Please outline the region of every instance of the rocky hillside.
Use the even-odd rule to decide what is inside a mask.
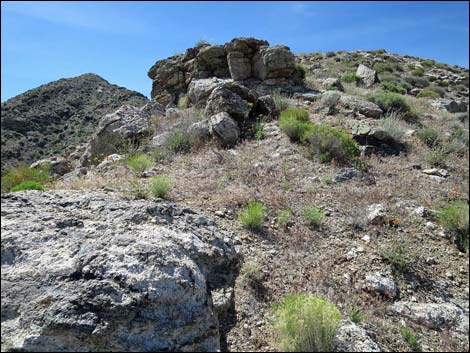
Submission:
[[[270,46],[267,41],[251,38],[237,38],[223,45],[201,43],[179,55],[158,61],[148,70],[152,83],[152,101],[141,107],[126,102],[102,116],[78,153],[48,160],[51,176],[36,168],[10,170],[2,179],[2,348],[16,350],[247,351],[469,351],[469,314],[469,163],[468,70],[424,59],[387,53],[383,50],[327,53],[293,54],[287,46]]]
[[[20,162],[30,164],[40,159],[73,151],[74,146],[86,142],[88,137],[94,132],[102,116],[115,110],[123,104],[141,106],[147,102],[146,97],[136,92],[111,84],[97,75],[93,74],[85,74],[74,78],[63,79],[46,84],[26,92],[8,100],[1,105],[1,166],[2,174],[8,166]]]

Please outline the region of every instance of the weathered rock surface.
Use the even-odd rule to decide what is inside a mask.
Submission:
[[[152,133],[149,120],[149,114],[138,108],[126,105],[119,108],[116,112],[106,115],[102,120],[96,134],[90,141],[86,151],[81,159],[82,166],[99,163],[106,155],[119,152],[119,149],[124,147],[128,144],[138,145],[142,138],[148,136]]]
[[[35,163],[31,164],[30,168],[35,168],[45,166],[49,168],[49,173],[61,176],[72,171],[73,167],[72,162],[64,158],[55,156],[57,157],[53,157],[36,161]]]
[[[251,109],[248,104],[248,101],[244,99],[237,94],[225,87],[219,87],[214,89],[209,97],[205,110],[205,115],[209,117],[216,114],[223,112],[229,113],[234,119],[242,121],[248,118]]]
[[[195,105],[200,107],[204,105],[212,91],[223,84],[232,81],[231,79],[221,79],[215,77],[207,79],[192,80],[188,88],[188,96],[191,102]]]
[[[236,121],[226,112],[221,112],[210,117],[209,121],[210,127],[211,132],[218,138],[222,145],[227,146],[232,146],[238,141],[240,134],[240,130],[238,125]]]
[[[38,160],[72,152],[77,145],[85,143],[93,134],[103,116],[114,111],[124,104],[136,106],[142,106],[148,101],[146,97],[139,93],[111,84],[102,78],[94,74],[85,74],[77,77],[51,82],[28,91],[6,101],[1,104],[1,169],[2,173],[9,167],[18,162],[30,164]]]
[[[366,282],[364,287],[367,291],[374,292],[394,300],[399,295],[398,288],[395,282],[392,278],[386,277],[379,273],[374,273],[366,275]]]
[[[362,84],[367,87],[372,87],[375,83],[379,83],[380,81],[376,71],[371,69],[368,67],[362,64],[360,64],[357,69],[356,74],[360,79],[360,84]]]
[[[378,119],[382,117],[383,113],[382,109],[377,105],[371,102],[366,101],[353,96],[345,95],[341,95],[340,101],[345,107],[353,110],[367,117]]]
[[[380,348],[377,344],[368,334],[366,330],[359,326],[348,320],[343,320],[341,325],[337,332],[336,339],[336,351],[343,352],[381,352]]]
[[[47,351],[210,351],[219,350],[219,325],[210,292],[232,286],[238,266],[239,256],[231,240],[231,235],[216,227],[212,221],[188,209],[179,208],[170,203],[145,200],[130,200],[116,194],[94,191],[54,191],[46,192],[27,191],[3,195],[1,202],[2,316],[2,350]]]
[[[467,110],[467,106],[468,105],[463,102],[450,99],[443,98],[439,98],[432,102],[431,105],[439,109],[444,110],[445,110],[451,113],[466,112]]]

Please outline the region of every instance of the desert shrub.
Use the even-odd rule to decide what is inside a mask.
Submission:
[[[208,45],[210,45],[210,44],[207,40],[201,39],[197,41],[195,45],[197,46],[195,47],[200,47]]]
[[[373,67],[376,72],[380,74],[386,72],[392,73],[395,71],[403,71],[402,67],[397,63],[392,63],[389,62],[385,63],[378,63],[373,66],[375,67]]]
[[[355,83],[359,82],[360,78],[354,73],[349,73],[344,75],[340,78],[341,83],[342,82],[347,83]]]
[[[454,235],[456,244],[461,251],[469,251],[469,205],[462,201],[456,201],[442,208],[441,209],[438,218],[439,223],[443,226]]]
[[[411,86],[420,88],[424,88],[428,86],[429,86],[429,81],[425,77],[413,76],[408,76],[403,79],[411,85]]]
[[[301,140],[307,147],[309,157],[317,157],[323,163],[329,162],[333,160],[340,164],[350,164],[360,153],[358,145],[352,138],[348,132],[340,130],[330,126],[324,125],[309,124],[309,127],[304,130]]]
[[[390,242],[382,247],[381,251],[381,255],[391,266],[394,273],[403,275],[407,273],[412,272],[413,266],[418,260],[416,254],[412,251],[413,247],[408,241],[400,239],[395,239]]]
[[[293,214],[291,209],[287,209],[283,210],[278,210],[276,213],[276,223],[280,226],[287,226]]]
[[[154,162],[151,156],[141,152],[137,152],[129,156],[126,160],[126,164],[130,169],[136,173],[141,173],[152,166],[153,166]]]
[[[299,293],[301,294],[289,294],[284,297],[279,304],[274,306],[275,319],[274,320],[274,330],[279,341],[279,347],[281,351],[290,352],[329,352],[334,350],[334,342],[341,318],[340,313],[336,306],[327,301],[308,294]]]
[[[255,135],[256,140],[263,140],[266,138],[266,134],[264,130],[264,128],[265,124],[263,122],[259,121],[257,121],[254,127]]]
[[[456,116],[457,120],[468,127],[469,121],[469,113],[467,112],[463,113],[457,113]]]
[[[265,277],[261,267],[258,263],[254,262],[248,262],[244,264],[241,270],[242,281],[243,285],[244,285],[256,290],[261,288]]]
[[[189,107],[190,102],[189,97],[185,95],[179,98],[178,103],[177,105],[179,109],[185,109]]]
[[[147,199],[149,195],[149,191],[147,187],[143,183],[138,180],[129,180],[129,190],[125,193],[127,194],[135,199]]]
[[[300,64],[296,64],[294,68],[294,75],[299,81],[303,81],[304,80],[306,76],[306,72],[304,67]]]
[[[247,228],[254,231],[258,231],[261,229],[266,217],[267,212],[266,208],[262,202],[256,201],[251,201],[244,207],[240,213],[239,218],[242,224]]]
[[[440,87],[447,87],[449,86],[449,82],[445,80],[439,80],[438,82],[437,80],[437,85]]]
[[[446,167],[447,165],[447,161],[450,154],[453,150],[452,151],[452,146],[449,144],[442,143],[438,145],[433,147],[430,151],[426,158],[426,162],[431,166],[436,167]]]
[[[14,167],[7,170],[4,175],[1,179],[1,191],[2,193],[11,191],[14,187],[24,182],[30,181],[31,182],[35,182],[41,185],[43,185],[48,182],[51,178],[50,173],[50,167],[47,165],[35,168],[31,168],[25,165],[21,165],[23,166]]]
[[[388,114],[385,118],[381,120],[382,129],[388,133],[396,142],[401,142],[405,133],[405,132],[402,127],[401,123],[401,119],[398,117],[396,113],[392,112],[392,113]]]
[[[441,95],[433,90],[429,89],[425,89],[423,90],[417,94],[417,98],[426,98],[433,99],[441,97],[439,96]]]
[[[25,181],[13,187],[10,191],[13,192],[21,191],[26,190],[36,190],[43,191],[44,189],[43,185],[37,182],[33,181]]]
[[[151,178],[150,183],[150,190],[152,194],[156,197],[163,198],[163,199],[167,198],[167,196],[172,186],[172,182],[170,178],[169,177],[160,175],[161,176],[155,176]]]
[[[437,145],[442,141],[442,137],[439,131],[431,127],[423,127],[417,131],[416,135],[420,141],[427,145],[429,147],[433,147]]]
[[[295,108],[290,108],[281,112],[280,117],[279,124],[280,128],[291,140],[296,142],[300,141],[305,132],[309,128],[310,124],[308,122],[309,115],[307,110]]]
[[[416,69],[412,71],[412,75],[415,76],[419,77],[423,77],[425,72],[424,68],[420,67],[416,68]]]
[[[450,139],[456,143],[457,145],[461,144],[461,150],[468,150],[469,146],[469,136],[468,129],[466,130],[461,127],[458,125],[453,125],[452,128]],[[459,149],[458,146],[457,149]]]
[[[366,319],[366,315],[363,312],[361,308],[354,306],[350,308],[349,313],[349,318],[352,322],[356,324],[360,324],[362,322]]]
[[[431,59],[426,59],[422,60],[423,67],[424,66],[428,68],[432,67],[437,65],[436,61]]]
[[[368,100],[376,104],[385,112],[407,113],[411,111],[411,107],[410,106],[404,97],[398,94],[390,92],[383,91],[369,95]]]
[[[329,58],[336,56],[336,53],[332,51],[328,51],[326,54],[326,57]]]
[[[309,205],[304,206],[302,213],[304,220],[309,226],[318,227],[320,226],[325,216],[325,213],[318,207],[314,205],[311,204]]]
[[[282,96],[279,90],[276,90],[272,95],[274,102],[275,102],[276,110],[281,111],[282,111],[288,108],[289,106],[289,102],[286,97]]]
[[[391,82],[385,82],[382,84],[382,88],[386,91],[402,94],[406,94],[407,92],[407,90],[406,89]]]
[[[179,132],[175,132],[171,135],[169,137],[167,141],[166,146],[171,153],[186,153],[190,151],[193,144],[193,139],[190,133],[185,132],[177,131]]]
[[[420,346],[419,344],[416,336],[412,329],[406,326],[403,326],[400,330],[401,335],[404,340],[412,351],[415,352],[419,352],[420,350]]]

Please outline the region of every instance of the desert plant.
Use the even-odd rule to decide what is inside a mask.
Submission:
[[[242,283],[247,286],[251,288],[256,290],[262,287],[263,282],[265,277],[264,278],[264,273],[261,267],[258,263],[254,262],[248,262],[244,264],[241,270],[242,279]]]
[[[33,181],[25,181],[13,187],[10,191],[13,192],[28,190],[35,190],[44,191],[44,189],[43,185],[37,182]]]
[[[290,352],[328,352],[333,351],[336,333],[339,327],[341,317],[339,311],[335,305],[327,301],[308,294],[299,293],[301,294],[289,294],[284,297],[279,304],[274,306],[274,310],[275,318],[273,324],[276,335],[279,342],[279,347],[281,351]]]
[[[406,100],[402,95],[391,92],[383,91],[369,95],[368,100],[376,104],[385,112],[391,112],[393,111],[399,113],[407,113],[411,111],[411,107]]]
[[[416,352],[420,351],[420,346],[418,342],[417,338],[413,330],[407,326],[403,326],[400,330],[401,335],[404,340],[407,344],[411,350],[411,351]]]
[[[399,118],[395,112],[393,112],[388,114],[385,118],[381,120],[382,129],[390,135],[396,142],[400,143],[402,140],[405,133],[401,125],[402,125],[401,119]]]
[[[2,193],[11,191],[14,187],[26,181],[35,182],[41,185],[43,185],[48,182],[51,178],[50,173],[50,166],[46,165],[39,167],[35,168],[31,168],[25,165],[22,165],[17,167],[13,167],[7,170],[1,178],[1,191]]]
[[[347,83],[355,83],[359,82],[360,78],[354,73],[348,73],[344,75],[340,78],[341,83],[342,82]]]
[[[130,169],[136,173],[140,174],[141,173],[152,166],[153,166],[154,162],[152,159],[152,157],[146,154],[141,152],[137,152],[129,156],[126,160],[126,164]]]
[[[321,162],[325,163],[333,160],[338,163],[343,164],[349,164],[353,162],[355,158],[359,156],[360,152],[358,145],[352,138],[349,133],[327,125],[318,125],[309,123],[309,125],[302,133],[301,142],[307,145],[307,153],[310,158],[318,157]]]
[[[148,188],[142,183],[137,180],[130,180],[129,183],[129,191],[126,193],[128,194],[135,199],[147,199],[148,197]]]
[[[405,93],[406,95],[407,91],[406,89],[391,82],[385,82],[382,84],[382,88],[386,91],[387,91],[404,95]]]
[[[418,261],[417,256],[412,250],[413,248],[409,242],[405,240],[401,239],[394,239],[387,244],[382,247],[381,251],[381,255],[392,267],[393,272],[397,274],[403,275],[408,273],[412,271],[413,265]]]
[[[432,147],[428,154],[426,158],[427,163],[432,166],[435,167],[446,167],[449,156],[453,151],[453,145],[448,143],[442,143],[438,145],[433,147]]]
[[[353,323],[358,324],[362,322],[366,319],[366,316],[360,307],[354,306],[352,306],[349,310],[349,318]]]
[[[282,111],[288,108],[289,106],[289,102],[286,97],[282,96],[279,90],[276,90],[272,95],[274,102],[275,102],[276,110],[281,111]]]
[[[239,218],[242,224],[247,228],[254,231],[258,231],[261,229],[266,217],[267,212],[266,208],[262,202],[254,200],[250,202],[244,207],[240,213]]]
[[[264,130],[264,123],[259,121],[255,124],[254,131],[255,129],[255,136],[256,140],[264,140],[266,136],[266,134]]]
[[[416,97],[419,98],[426,98],[433,99],[441,97],[439,93],[438,93],[433,90],[429,89],[425,89],[418,93]]]
[[[326,57],[329,58],[336,56],[336,53],[332,51],[328,51],[326,54]]]
[[[456,244],[461,251],[469,251],[469,205],[462,201],[456,201],[445,206],[441,209],[438,215],[438,219],[439,223],[443,226],[450,232],[454,235]]]
[[[425,72],[424,68],[420,67],[416,68],[416,69],[412,71],[412,75],[415,76],[419,77],[423,77]]]
[[[304,134],[309,128],[310,124],[306,122],[305,115],[308,120],[308,112],[301,109],[291,108],[281,112],[279,123],[280,129],[289,137],[291,141],[295,142],[299,142]]]
[[[281,226],[287,226],[293,214],[292,210],[290,209],[286,209],[284,210],[278,210],[276,213],[276,223]]]
[[[210,44],[207,40],[201,39],[197,41],[195,45],[195,46],[199,48],[200,47],[208,45],[210,45]]]
[[[163,198],[163,199],[167,198],[169,192],[172,186],[172,182],[170,178],[169,177],[160,175],[161,176],[155,176],[151,178],[150,185],[150,189],[152,193],[155,197]]]
[[[300,64],[296,64],[294,68],[295,70],[294,75],[297,79],[298,81],[303,82],[306,76],[306,72],[304,67]]]
[[[173,153],[186,153],[190,151],[193,144],[193,140],[192,135],[186,132],[178,131],[170,135],[166,143],[168,150]]]
[[[310,204],[305,206],[304,207],[302,213],[304,220],[308,226],[319,227],[321,224],[325,216],[325,213],[318,207],[314,205]]]
[[[407,76],[409,77],[405,77],[404,80],[414,87],[423,88],[429,86],[429,82],[427,78],[423,77],[415,76]]]
[[[427,145],[428,147],[432,147],[436,146],[440,143],[442,142],[442,137],[439,131],[431,127],[423,127],[417,131],[416,135],[420,141]]]

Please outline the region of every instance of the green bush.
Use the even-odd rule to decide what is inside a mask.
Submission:
[[[436,61],[431,59],[424,59],[422,62],[422,63],[424,66],[429,68],[437,65]]]
[[[442,143],[438,145],[433,147],[430,151],[426,159],[427,163],[432,166],[435,167],[446,167],[447,165],[447,161],[449,156],[453,151],[453,149],[451,145]]]
[[[341,83],[342,82],[347,83],[356,83],[360,81],[360,78],[354,73],[349,73],[344,75],[340,78]]]
[[[274,311],[275,317],[273,325],[279,344],[280,351],[291,352],[330,352],[334,350],[334,344],[336,333],[339,327],[341,318],[340,313],[336,306],[325,300],[306,294],[301,293],[299,294],[289,294],[284,297],[281,302],[274,307]]]
[[[294,75],[299,81],[303,81],[304,80],[306,76],[306,72],[304,67],[300,64],[296,64],[294,69],[295,69]]]
[[[439,80],[438,82],[437,80],[437,85],[440,87],[447,87],[449,86],[449,82],[445,80]]]
[[[244,265],[241,271],[242,279],[243,284],[256,290],[262,287],[264,279],[264,273],[261,267],[258,263],[254,262],[248,262],[244,264]]]
[[[412,75],[419,77],[423,77],[425,72],[424,68],[420,67],[416,68],[413,72],[412,70]]]
[[[393,240],[381,249],[381,256],[391,265],[394,272],[398,274],[405,274],[411,272],[413,265],[417,260],[415,253],[410,249],[414,249],[408,241],[398,240]]]
[[[39,182],[31,181],[25,181],[21,183],[12,188],[10,191],[13,192],[21,191],[26,190],[35,190],[44,191],[44,189],[43,185],[38,183]]]
[[[349,309],[349,318],[352,322],[356,324],[360,324],[362,322],[366,319],[366,315],[363,312],[361,308],[355,306]]]
[[[411,86],[420,88],[424,88],[428,86],[429,86],[429,81],[424,77],[412,76],[408,76],[403,79],[411,85]]]
[[[402,95],[407,93],[407,91],[406,89],[391,82],[384,82],[382,85],[383,89],[386,91],[402,94]]]
[[[43,185],[51,179],[49,166],[43,166],[36,168],[31,168],[28,166],[24,165],[18,167],[10,168],[1,179],[1,191],[2,193],[11,191],[14,187],[24,182],[28,181],[35,182],[41,185]]]
[[[426,98],[433,99],[441,97],[439,93],[438,93],[433,90],[429,89],[425,89],[423,90],[417,94],[417,98]]]
[[[336,56],[336,53],[332,51],[330,51],[326,53],[326,57],[329,58]]]
[[[433,128],[429,127],[423,127],[417,131],[416,135],[420,141],[427,145],[428,147],[432,147],[436,146],[440,143],[442,142],[442,138],[440,132]]]
[[[410,106],[404,97],[399,94],[394,93],[390,92],[383,91],[369,95],[368,100],[376,104],[385,112],[407,113],[411,111],[411,107]]]
[[[258,231],[261,229],[266,217],[267,212],[266,208],[262,202],[256,201],[250,201],[244,208],[240,213],[239,217],[242,224],[247,228],[251,230]]]
[[[172,183],[170,178],[166,176],[156,176],[151,178],[150,185],[150,189],[152,193],[155,197],[163,198],[163,199],[167,198],[168,193],[172,187]]]
[[[419,352],[420,350],[420,346],[418,342],[417,338],[415,334],[411,328],[405,326],[400,329],[400,332],[402,336],[402,337],[409,347],[413,352]]]
[[[303,131],[301,142],[307,146],[308,155],[310,158],[317,157],[321,162],[326,163],[333,160],[340,164],[349,164],[360,154],[360,150],[356,142],[352,138],[348,132],[340,130],[330,126],[324,125],[318,125],[309,123],[309,127]]]
[[[401,125],[401,119],[399,119],[396,113],[389,113],[385,118],[381,120],[382,129],[388,133],[396,142],[400,143],[402,140],[405,133]]]
[[[256,140],[263,140],[266,138],[266,134],[264,130],[264,123],[259,121],[255,124],[254,131],[255,129],[255,136]]]
[[[168,139],[166,145],[169,151],[173,152],[174,153],[186,153],[190,151],[192,146],[193,146],[193,140],[192,136],[188,133],[184,132],[174,132]]]
[[[282,111],[288,108],[289,106],[289,102],[286,97],[282,96],[279,90],[276,90],[272,95],[273,99],[275,103],[276,109],[278,111]]]
[[[280,129],[289,137],[291,141],[295,142],[299,142],[306,131],[309,129],[310,125],[306,120],[308,120],[308,113],[306,110],[294,108],[290,108],[281,112],[279,122]]]
[[[189,97],[185,95],[185,96],[180,97],[178,101],[178,105],[177,105],[179,109],[185,109],[189,107],[190,102]]]
[[[462,201],[457,201],[442,208],[438,216],[439,223],[443,226],[455,236],[455,242],[458,247],[461,251],[469,251],[469,205]]]
[[[302,214],[305,221],[309,226],[319,227],[321,224],[325,216],[325,213],[318,207],[314,205],[307,205],[305,206],[304,206]]]
[[[287,226],[293,214],[292,210],[290,209],[286,209],[284,210],[278,210],[276,213],[276,223],[280,226]]]
[[[140,174],[141,173],[155,164],[152,158],[148,155],[144,153],[140,152],[139,152],[129,156],[126,160],[126,163],[129,168],[136,173]]]

